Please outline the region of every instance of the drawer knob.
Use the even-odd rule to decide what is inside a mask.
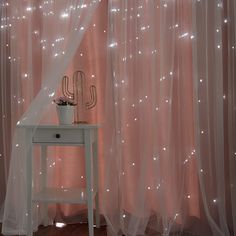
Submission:
[[[60,134],[56,134],[55,136],[58,140],[61,136]]]

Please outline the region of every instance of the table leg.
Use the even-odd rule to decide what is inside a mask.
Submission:
[[[99,200],[99,180],[98,163],[98,143],[97,130],[94,130],[94,136],[93,151],[93,155],[94,179],[94,183],[95,187],[94,187],[96,191],[95,201],[96,215],[96,228],[100,228],[100,217]]]
[[[26,177],[27,185],[27,214],[26,212],[27,220],[27,236],[31,236],[33,235],[32,216],[32,136],[31,130],[27,130],[26,133],[26,138],[27,142],[26,143],[28,146],[26,162],[26,173],[27,179]]]
[[[92,182],[92,177],[91,179],[92,173],[92,163],[91,159],[92,155],[92,146],[91,133],[89,129],[85,129],[85,153],[86,171],[86,180],[87,198],[88,216],[89,232],[89,236],[93,236],[94,235],[93,226],[93,201]]]
[[[47,147],[46,145],[42,145],[41,148],[41,180],[41,190],[46,190],[47,184]],[[43,203],[42,208],[43,222],[44,226],[45,226],[49,225],[48,216],[48,205],[47,203]]]

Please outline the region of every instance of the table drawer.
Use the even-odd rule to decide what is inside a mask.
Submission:
[[[84,142],[84,132],[81,128],[81,130],[65,129],[64,129],[36,129],[33,139],[33,143],[69,143],[73,144],[74,143],[79,144],[83,144]]]

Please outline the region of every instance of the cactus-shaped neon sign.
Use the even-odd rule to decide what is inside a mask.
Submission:
[[[74,123],[83,123],[85,122],[79,120],[79,108],[91,109],[95,107],[97,102],[97,95],[96,88],[93,84],[89,87],[90,99],[88,102],[84,102],[85,98],[84,97],[85,83],[85,79],[86,77],[84,72],[82,71],[75,71],[73,75],[72,83],[72,91],[70,91],[69,86],[69,77],[65,75],[62,80],[62,92],[64,96],[70,99],[75,103],[77,104],[76,106],[75,115],[75,119]]]

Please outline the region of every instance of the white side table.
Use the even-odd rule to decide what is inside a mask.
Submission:
[[[27,220],[27,236],[33,236],[32,215],[32,206],[33,202],[44,202],[44,212],[45,220],[47,217],[47,203],[59,203],[82,204],[87,204],[88,212],[89,236],[94,236],[93,225],[93,201],[95,197],[96,217],[96,228],[100,227],[99,209],[98,186],[98,170],[97,147],[97,132],[99,125],[94,125],[84,124],[82,125],[39,125],[35,131],[35,126],[19,126],[17,127],[26,129],[26,137],[28,144],[36,144],[41,146],[41,170],[42,174],[41,183],[41,191],[36,193],[33,196],[32,185],[33,181],[32,176],[32,145],[29,145],[29,148],[27,156],[26,169],[27,173],[27,211],[28,215]],[[86,189],[66,189],[46,188],[47,163],[47,146],[58,146],[56,145],[65,146],[85,146]]]

